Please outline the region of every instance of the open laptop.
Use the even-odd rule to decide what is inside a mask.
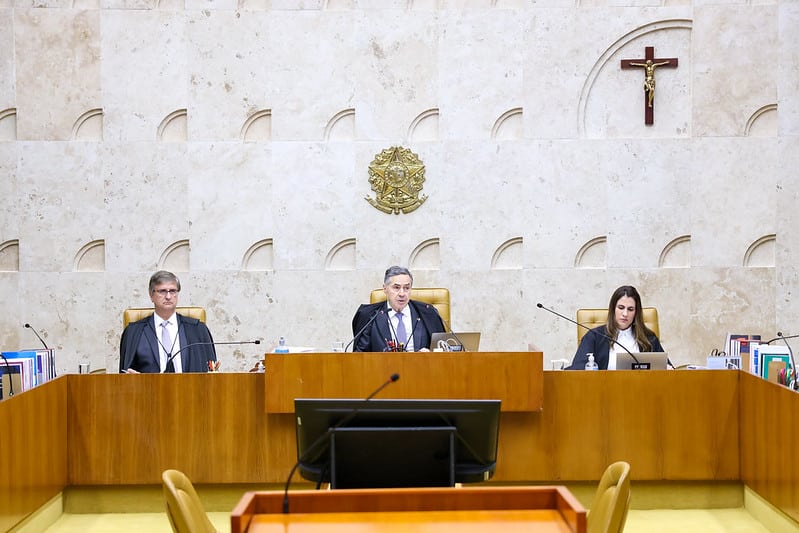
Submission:
[[[431,339],[430,350],[439,349],[439,342],[442,341],[448,345],[451,351],[479,351],[480,332],[440,332],[431,334]]]
[[[669,358],[667,352],[647,352],[633,353],[639,364],[644,365],[648,364],[649,368],[643,367],[634,368],[633,365],[637,362],[627,352],[616,353],[616,370],[629,370],[634,369],[639,370],[643,369],[658,370],[666,370]]]

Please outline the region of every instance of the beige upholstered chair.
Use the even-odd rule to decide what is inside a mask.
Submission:
[[[625,525],[631,497],[629,473],[630,473],[630,464],[620,461],[612,464],[607,467],[600,480],[587,517],[587,533],[621,533]]]
[[[147,308],[129,308],[124,310],[123,317],[123,328],[127,326],[129,323],[137,321],[152,315],[155,310],[151,307]],[[206,310],[202,307],[177,307],[176,312],[181,315],[197,319],[204,323],[206,320]]]
[[[192,484],[186,475],[177,470],[169,469],[162,473],[162,483],[167,513],[172,528],[175,533],[217,533],[216,529],[210,521]]]
[[[576,321],[581,324],[590,328],[598,327],[607,323],[608,312],[607,308],[586,308],[577,310]],[[658,316],[657,308],[651,307],[644,307],[642,310],[644,322],[647,327],[654,332],[656,336],[660,339]],[[578,346],[583,337],[589,330],[580,326],[577,326],[577,340]]]
[[[419,288],[413,287],[411,293],[411,299],[433,305],[437,309],[447,328],[449,329],[450,319],[450,294],[448,289],[444,288]],[[387,299],[384,289],[380,288],[372,291],[370,295],[370,303],[378,303]]]

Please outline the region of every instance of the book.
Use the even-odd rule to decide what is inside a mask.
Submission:
[[[791,367],[790,349],[786,346],[781,346],[761,345],[759,349],[759,353],[761,361],[761,377],[769,381],[777,382],[779,370]]]

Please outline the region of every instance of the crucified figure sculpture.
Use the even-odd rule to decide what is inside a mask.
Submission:
[[[645,68],[645,74],[644,89],[647,95],[648,107],[652,107],[654,96],[656,83],[655,82],[654,72],[655,68],[669,63],[669,61],[654,63],[651,59],[647,59],[645,63],[628,63],[632,66],[641,67]]]

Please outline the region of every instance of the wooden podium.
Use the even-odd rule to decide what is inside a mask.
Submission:
[[[281,533],[288,530],[309,533],[339,531],[356,531],[387,532],[423,530],[428,533],[451,532],[454,528],[461,533],[480,532],[493,529],[509,533],[534,531],[584,533],[587,527],[586,512],[580,503],[564,486],[538,486],[402,489],[362,489],[323,491],[302,490],[288,492],[289,513],[284,513],[283,508],[286,497],[284,491],[247,492],[231,513],[231,533]]]
[[[432,399],[498,399],[502,401],[501,410],[507,412],[540,412],[543,406],[543,354],[539,352],[427,352],[337,353],[309,353],[267,354],[265,366],[265,409],[268,414],[294,413],[294,398],[340,398],[361,399],[367,397],[394,374],[399,374],[399,380],[381,391],[379,398]]]

